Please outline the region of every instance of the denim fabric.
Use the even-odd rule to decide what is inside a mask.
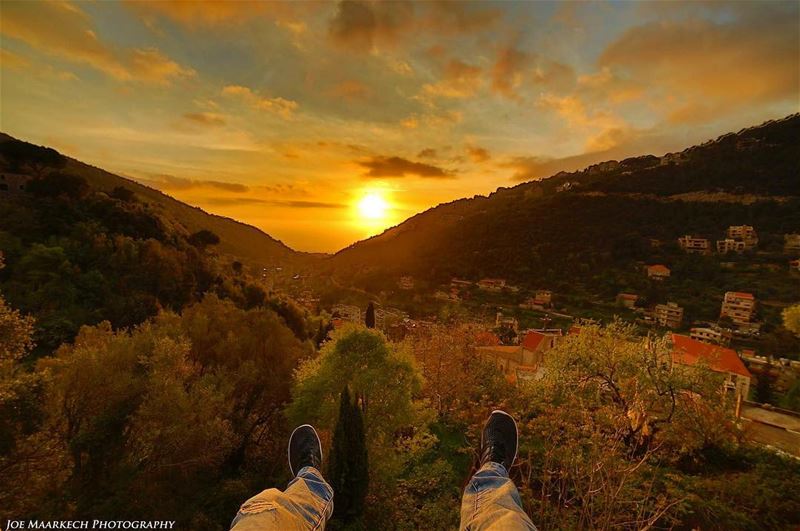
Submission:
[[[288,485],[285,491],[272,488],[263,491],[245,502],[240,508],[231,525],[231,531],[296,530],[323,530],[327,521],[333,511],[333,492],[331,487],[327,484],[318,470],[312,467],[303,467]]]
[[[463,494],[461,512],[461,521],[460,530],[465,531],[536,531],[536,528],[522,508],[520,496],[513,481],[509,479],[508,474],[504,466],[498,463],[488,462],[472,477]]]

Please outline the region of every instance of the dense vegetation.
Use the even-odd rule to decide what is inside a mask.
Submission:
[[[0,152],[5,158],[7,167],[20,171],[38,171],[42,175],[28,182],[26,193],[6,194],[0,199],[0,250],[4,254],[7,267],[0,272],[0,287],[13,306],[37,318],[35,340],[38,354],[53,352],[62,342],[71,340],[82,325],[109,321],[114,328],[135,326],[163,309],[176,311],[212,292],[247,309],[266,303],[267,293],[258,283],[248,278],[239,261],[213,251],[221,242],[217,234],[205,228],[192,232],[178,220],[147,202],[128,188],[121,186],[107,192],[95,190],[83,177],[63,170],[64,162],[54,151],[15,141],[0,142]],[[285,301],[270,301],[303,340],[307,337],[303,314]]]

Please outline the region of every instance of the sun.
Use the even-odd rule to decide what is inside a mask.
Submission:
[[[370,192],[363,196],[363,197],[358,203],[358,210],[362,218],[369,220],[382,220],[387,216],[388,204],[384,197],[378,192]]]

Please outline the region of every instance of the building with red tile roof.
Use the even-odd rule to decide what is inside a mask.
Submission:
[[[734,391],[744,399],[748,397],[750,383],[752,376],[750,372],[736,353],[732,349],[699,341],[683,335],[673,333],[670,337],[672,345],[671,355],[673,364],[677,364],[689,367],[706,366],[709,370],[726,375],[724,384],[726,388]]]
[[[655,264],[653,265],[648,265],[646,268],[648,278],[658,280],[662,280],[671,276],[671,272],[669,268],[662,264]]]

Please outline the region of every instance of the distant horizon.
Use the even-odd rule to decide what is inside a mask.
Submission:
[[[352,0],[341,2],[64,2],[5,2],[1,4],[2,129],[16,137],[55,148],[78,159],[145,184],[205,211],[251,224],[299,251],[331,253],[374,235],[436,205],[609,160],[677,151],[732,131],[798,112],[800,7],[793,1],[594,3],[523,2],[397,3]]]
[[[556,169],[550,174],[525,181],[500,184],[488,192],[452,198],[427,207],[404,218],[384,228],[377,232],[352,241],[332,250],[322,250],[306,249],[293,245],[266,228],[235,217],[217,212],[202,205],[191,203],[180,198],[169,190],[160,189],[151,182],[118,172],[80,159],[69,153],[60,153],[79,162],[100,168],[102,170],[132,181],[162,193],[175,200],[196,208],[200,209],[208,214],[218,216],[253,227],[270,237],[278,241],[293,251],[301,253],[313,254],[334,255],[360,242],[366,241],[402,224],[414,216],[452,202],[477,196],[487,197],[502,187],[511,188],[527,183],[545,180],[554,177],[564,171],[568,172],[581,171],[595,164],[634,157],[647,156],[653,156],[662,157],[668,153],[679,152],[708,141],[713,141],[721,136],[760,125],[772,121],[778,121],[800,114],[800,110],[783,116],[767,118],[736,130],[725,131],[695,143],[661,153],[644,153],[632,154],[622,157],[597,160],[576,168],[566,165],[560,169]],[[6,131],[0,131],[0,134],[5,134],[22,141],[33,143],[29,140],[18,137]],[[46,147],[53,147],[42,144]]]

